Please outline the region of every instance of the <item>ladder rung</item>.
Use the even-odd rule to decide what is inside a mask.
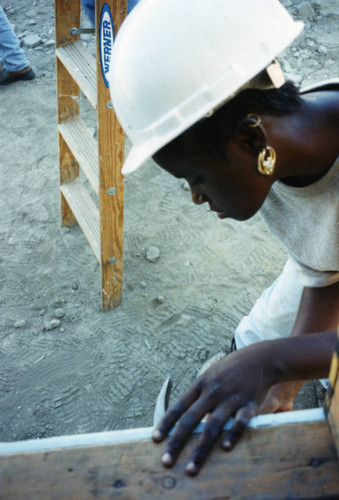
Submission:
[[[94,108],[96,109],[97,105],[96,74],[96,63],[95,59],[92,55],[79,39],[75,41],[57,49],[56,50],[56,55],[72,76],[86,96]]]
[[[64,139],[80,165],[83,171],[97,195],[99,188],[98,181],[98,160],[97,143],[87,127],[79,118],[75,118],[61,124],[59,124],[58,129]]]
[[[101,258],[100,245],[99,211],[86,188],[79,179],[75,179],[75,180],[66,184],[62,185],[60,189],[71,209],[99,262]]]

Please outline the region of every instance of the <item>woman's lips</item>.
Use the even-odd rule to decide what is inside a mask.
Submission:
[[[211,204],[209,204],[210,208],[211,211],[215,212],[220,219],[222,219],[226,218],[226,215],[224,211],[222,210],[217,209],[211,206]]]

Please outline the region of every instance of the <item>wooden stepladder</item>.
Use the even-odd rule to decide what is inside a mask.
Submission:
[[[185,467],[196,446],[199,435],[192,436],[174,467],[170,469],[163,469],[161,459],[167,444],[154,445],[151,440],[153,428],[145,428],[5,443],[0,443],[0,497],[4,500],[52,499],[89,500],[94,497],[130,500],[156,500],[160,498],[166,500],[212,500],[217,498],[258,500],[295,498],[312,499],[339,499],[339,329],[338,340],[330,371],[330,387],[327,397],[326,406],[327,422],[323,408],[257,416],[251,422],[258,421],[248,429],[232,453],[224,453],[219,440],[199,475],[193,479],[185,475]]]
[[[55,17],[58,121],[61,203],[62,226],[70,226],[78,222],[100,264],[101,270],[101,286],[102,308],[105,311],[121,303],[123,272],[123,225],[124,185],[121,170],[124,160],[124,133],[117,120],[111,104],[107,78],[107,74],[114,37],[127,13],[127,0],[96,0],[96,57],[92,56],[80,39],[80,0],[55,0]],[[92,134],[80,118],[80,90],[85,95],[97,113],[97,140],[93,138]],[[82,171],[98,198],[97,204],[93,201],[90,191],[81,180],[80,171]]]

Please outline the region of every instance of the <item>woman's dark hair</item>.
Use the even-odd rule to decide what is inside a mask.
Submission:
[[[170,152],[172,157],[183,158],[188,156],[206,154],[210,157],[227,160],[225,148],[229,138],[236,133],[237,127],[241,119],[250,113],[255,113],[260,115],[283,116],[289,115],[297,111],[302,106],[302,100],[295,85],[291,82],[287,82],[281,88],[268,90],[248,89],[243,90],[219,109],[210,117],[202,119],[186,131],[163,148],[163,151]]]

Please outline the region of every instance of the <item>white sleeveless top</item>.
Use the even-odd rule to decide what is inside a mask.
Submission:
[[[303,286],[312,287],[327,286],[339,281],[339,157],[327,174],[317,181],[305,187],[291,187],[279,181],[274,183],[264,203],[259,212],[272,233],[284,244],[296,269],[297,276]],[[311,87],[304,91],[319,90],[330,88],[339,88],[339,80],[334,80]]]

